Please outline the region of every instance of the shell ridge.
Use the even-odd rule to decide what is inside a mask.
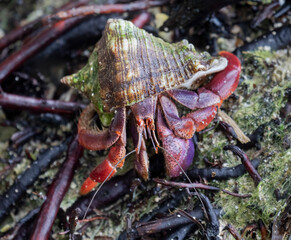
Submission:
[[[165,72],[165,74],[173,72],[176,72],[180,70],[180,68],[175,68],[177,69],[167,69],[166,71],[162,72],[157,72],[155,73],[155,77],[162,76]],[[142,81],[149,78],[147,77],[149,76],[145,76],[137,78],[134,79],[134,83]],[[186,68],[191,64],[191,60],[189,60],[182,66],[181,67],[182,69]],[[131,82],[124,82],[121,84],[125,87],[129,87],[132,83],[133,84],[132,80]],[[187,81],[188,79],[189,78],[185,79]]]
[[[165,49],[163,44],[161,44],[163,43],[159,41],[158,44],[162,51],[164,57],[164,61],[162,61],[166,64],[164,65],[165,67],[163,69],[163,73],[166,73],[166,75],[168,71],[166,70],[170,69],[170,66],[168,60],[167,62],[167,57],[165,53]],[[167,83],[168,83],[167,80],[168,77],[163,75],[161,81],[162,81],[162,85],[165,86],[166,89],[170,87]],[[166,65],[167,63],[167,67]]]
[[[145,43],[141,40],[144,40],[144,36],[143,31],[139,32],[135,31],[134,33],[136,38],[137,39],[140,46],[140,61],[142,64],[141,68],[142,68],[145,77],[146,76],[149,74],[146,71],[145,54],[144,49]],[[136,84],[137,88],[138,89],[139,89],[138,86],[141,85],[141,81],[145,79],[141,78],[142,75],[139,75],[138,78],[135,78],[134,83]],[[141,94],[141,91],[137,91],[140,98]]]
[[[188,80],[191,77],[187,74],[189,73],[185,70],[188,68],[183,68],[184,62],[183,64],[182,60],[184,56],[181,56],[182,52],[177,50],[177,48],[175,52],[174,58],[179,69],[179,73],[177,74],[181,77],[178,77],[178,79],[182,79],[185,75],[186,76]],[[183,74],[182,72],[183,70]]]
[[[142,92],[137,90],[140,89],[138,85],[139,85],[139,81],[138,80],[143,72],[144,75],[146,75],[145,70],[144,54],[143,50],[144,50],[143,44],[141,40],[141,37],[137,31],[133,31],[133,36],[137,41],[137,46],[141,46],[137,48],[140,49],[138,60],[138,64],[136,65],[140,66],[139,69],[142,73],[138,75],[138,77],[135,76],[133,80],[132,78],[133,81],[131,81],[124,86],[127,88],[130,86],[127,84],[131,84],[135,86],[135,94],[136,94],[138,99],[140,99],[142,98],[141,93]]]
[[[119,83],[125,82],[124,81],[124,79],[126,79],[125,75],[126,71],[125,64],[124,55],[121,49],[123,49],[121,38],[123,32],[122,31],[122,25],[120,24],[115,24],[115,28],[117,33],[118,33],[116,37],[115,37],[117,42],[116,43],[118,47],[117,48],[118,52],[118,56],[120,56],[121,71],[121,78],[119,79]],[[114,89],[113,94],[118,93],[121,95],[121,99],[123,99],[123,105],[124,103],[128,104],[129,100],[128,98],[128,94],[123,93],[126,91],[120,91],[120,89],[118,89],[118,85],[117,84],[112,88]],[[125,71],[122,71],[123,70]],[[114,99],[113,100],[114,102]]]
[[[163,76],[162,74],[158,75],[157,72],[163,73],[164,69],[163,70],[163,66],[157,53],[159,52],[158,45],[157,47],[156,42],[157,42],[155,38],[151,33],[150,37],[151,43],[154,58],[153,65],[154,66],[158,66],[158,69],[159,71],[152,73],[152,77],[151,82],[152,90],[154,93],[158,93],[166,90],[166,89],[161,90],[163,89],[159,88],[163,86],[161,86],[161,79]]]
[[[176,51],[171,48],[170,51],[171,49],[171,54],[173,58],[173,61],[177,67],[177,69],[176,67],[177,71],[172,71],[172,72],[174,76],[173,82],[173,84],[175,80],[179,82],[180,85],[181,80],[182,79],[178,77],[178,72],[180,72],[180,70],[178,62],[176,56]]]
[[[149,71],[149,81],[139,81],[142,83],[146,83],[144,84],[146,88],[147,96],[150,96],[155,93],[153,92],[152,94],[152,90],[151,87],[153,84],[153,75],[152,62],[150,56],[149,58],[149,53],[148,49],[150,45],[150,42],[146,35],[144,31],[143,32],[143,36],[145,43],[144,43],[146,47],[145,49],[146,53],[146,57],[148,61]]]
[[[127,60],[129,65],[129,69],[131,70],[126,69],[128,70],[126,76],[127,83],[128,79],[128,74],[132,74],[132,72],[131,72],[134,68],[132,64],[133,61],[132,60],[131,56],[133,56],[136,54],[133,54],[134,50],[133,48],[133,44],[132,43],[131,45],[129,41],[133,42],[132,41],[133,37],[130,37],[129,32],[130,31],[125,31],[125,35],[128,42],[127,41],[128,47]],[[128,94],[125,94],[126,90],[123,90],[124,94],[132,98],[133,99],[128,101],[131,102],[136,102],[138,100],[137,95],[137,89],[135,84],[132,84],[133,92],[131,93],[132,94],[128,93],[128,88],[127,91]],[[132,33],[134,32],[133,30]]]

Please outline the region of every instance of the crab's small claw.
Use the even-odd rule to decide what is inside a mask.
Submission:
[[[194,145],[192,139],[183,139],[175,136],[172,130],[167,127],[166,123],[163,118],[161,109],[158,106],[157,123],[157,127],[158,135],[162,142],[164,150],[165,164],[168,175],[172,177],[176,177],[180,175],[182,171],[181,168],[185,170],[191,165],[194,155]]]
[[[138,154],[136,150],[136,156],[134,161],[134,165],[135,169],[140,176],[145,180],[148,180],[149,176],[149,172],[148,174],[149,168],[149,163],[147,151],[145,141],[144,136],[139,139],[139,135],[137,131],[136,124],[136,122],[134,118],[130,118],[129,120],[128,127],[129,125],[130,134],[132,137],[132,138],[135,148],[138,148],[139,140],[140,142],[139,152]]]
[[[135,165],[135,169],[138,173],[144,180],[148,180],[149,178],[149,163],[147,151],[145,141],[143,137],[141,140],[141,144],[139,153],[137,154],[136,155]]]

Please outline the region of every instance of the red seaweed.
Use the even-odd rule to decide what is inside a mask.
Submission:
[[[78,136],[76,136],[71,143],[68,149],[67,153],[67,157],[57,176],[52,183],[49,188],[46,201],[43,204],[36,220],[36,224],[32,235],[30,239],[40,239],[44,240],[49,238],[54,221],[57,215],[58,210],[62,200],[68,189],[72,180],[74,173],[76,167],[83,152],[83,148],[79,145],[78,140]]]
[[[227,190],[221,189],[217,187],[211,186],[205,184],[199,183],[190,183],[178,182],[168,181],[164,179],[160,179],[156,178],[152,180],[163,185],[168,186],[179,188],[186,188],[190,189],[192,188],[208,190],[215,191],[223,191],[223,192],[232,196],[244,198],[247,198],[251,196],[250,194],[242,194],[231,192]]]
[[[252,164],[245,152],[242,151],[239,147],[231,145],[229,145],[224,147],[224,150],[230,150],[240,158],[246,169],[250,175],[253,179],[256,185],[258,185],[258,184],[262,179],[261,177],[255,168]]]
[[[34,111],[39,112],[48,112],[62,114],[73,114],[77,112],[79,110],[85,108],[85,104],[74,102],[68,102],[55,100],[51,100],[41,99],[23,96],[7,93],[2,92],[1,94],[0,92],[0,106],[11,109],[18,109]]]

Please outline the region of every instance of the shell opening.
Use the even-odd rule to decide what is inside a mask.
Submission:
[[[213,60],[209,69],[205,71],[200,71],[196,73],[188,80],[180,86],[188,89],[191,89],[192,84],[198,79],[217,72],[224,70],[228,64],[227,58],[221,57]]]

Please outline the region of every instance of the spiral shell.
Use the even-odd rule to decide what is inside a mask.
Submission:
[[[195,50],[193,45],[184,40],[180,42],[172,44],[166,42],[134,26],[131,22],[120,19],[109,19],[106,25],[103,35],[97,44],[91,56],[87,65],[77,73],[62,79],[62,82],[70,85],[78,89],[89,97],[98,111],[107,112],[119,107],[128,106],[141,101],[149,97],[173,88],[185,87],[190,88],[195,80],[204,76],[224,69],[227,64],[226,59],[219,57],[211,57],[207,52],[199,53]]]

